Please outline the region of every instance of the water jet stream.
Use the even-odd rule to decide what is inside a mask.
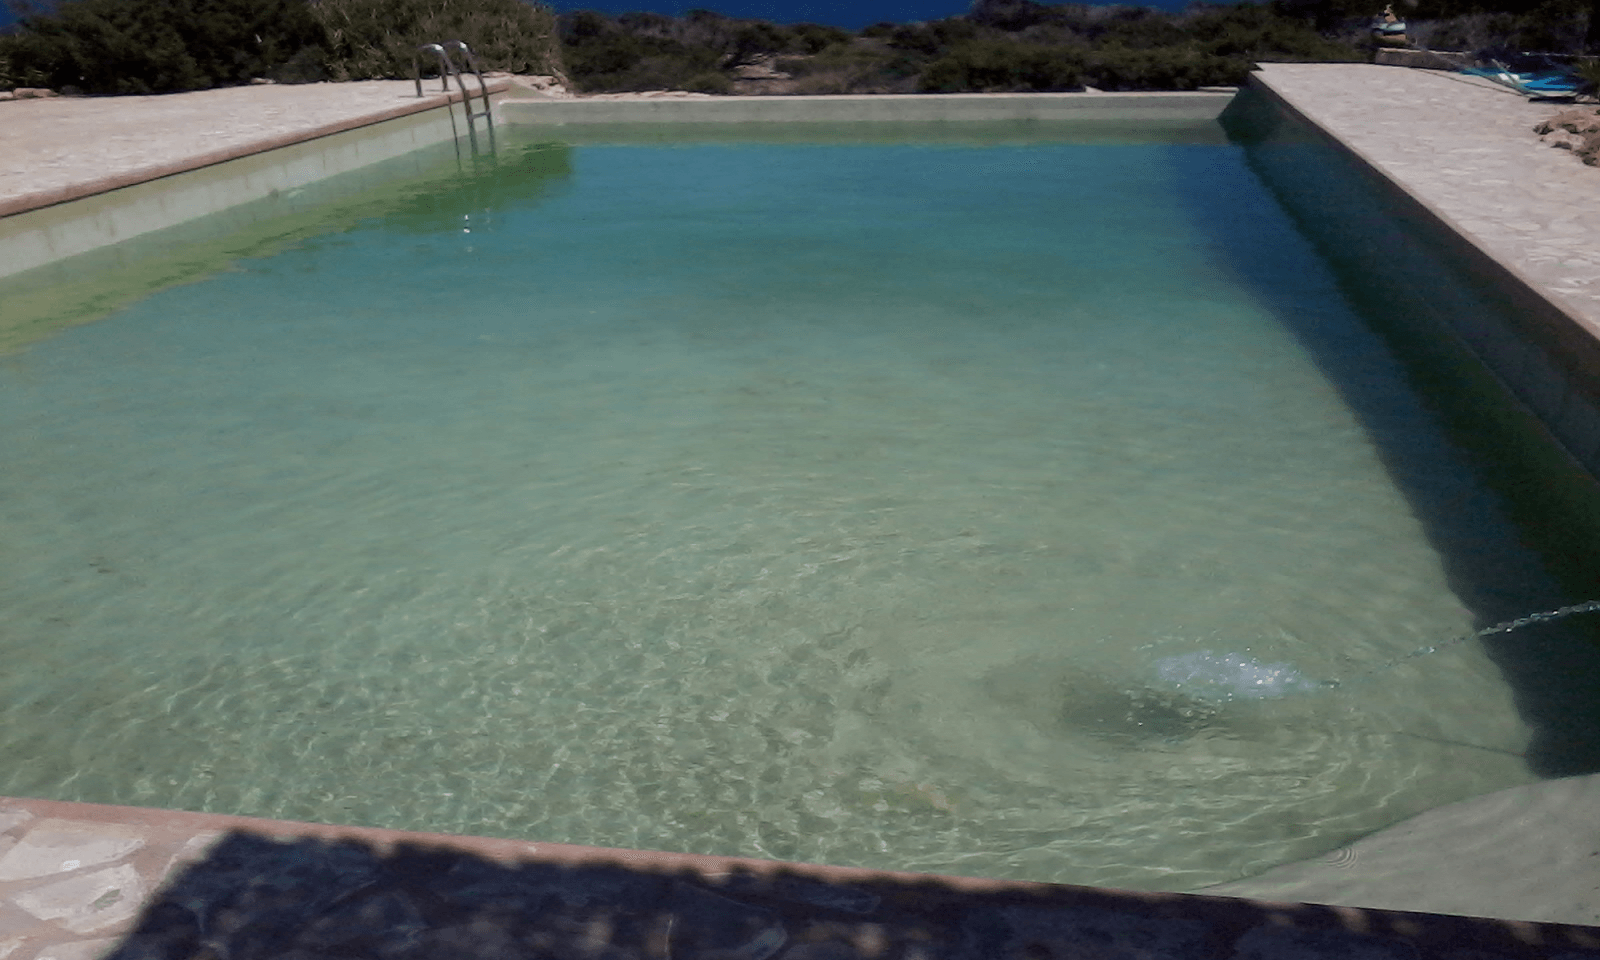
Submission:
[[[1334,679],[1321,681],[1318,685],[1323,688],[1334,689],[1342,686],[1347,682],[1358,682],[1386,672],[1405,663],[1449,649],[1469,641],[1512,632],[1528,626],[1561,620],[1579,614],[1600,611],[1600,600],[1589,600],[1580,603],[1540,612],[1493,625],[1473,633],[1455,637],[1438,644],[1422,647],[1369,669],[1344,681]]]
[[[1481,630],[1417,649],[1344,679],[1308,680],[1286,663],[1263,663],[1236,653],[1219,655],[1207,650],[1161,659],[1156,666],[1162,680],[1189,695],[1216,700],[1257,699],[1279,698],[1292,693],[1332,690],[1384,674],[1405,663],[1450,649],[1469,641],[1512,632],[1532,625],[1561,620],[1575,615],[1600,611],[1600,600],[1591,600],[1498,623]]]

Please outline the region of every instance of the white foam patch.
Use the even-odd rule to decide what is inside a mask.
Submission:
[[[1251,699],[1279,698],[1292,693],[1319,690],[1321,685],[1305,678],[1288,663],[1263,663],[1239,653],[1214,653],[1208,649],[1157,660],[1157,673],[1161,680],[1186,693],[1218,699],[1246,698]]]

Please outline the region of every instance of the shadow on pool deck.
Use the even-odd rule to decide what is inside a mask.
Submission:
[[[386,850],[351,838],[275,840],[243,831],[225,834],[204,858],[173,876],[111,956],[119,960],[381,958],[659,958],[663,960],[808,960],[1132,958],[1202,960],[1206,958],[1449,958],[1598,957],[1600,930],[1414,914],[1031,884],[996,884],[987,892],[935,877],[888,876],[766,864],[712,873],[688,864],[627,863],[598,853],[576,861],[502,862],[447,847],[402,843]]]

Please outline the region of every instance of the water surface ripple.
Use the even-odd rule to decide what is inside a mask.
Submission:
[[[1530,780],[1512,696],[1476,646],[1339,694],[1204,702],[1163,685],[1159,664],[1330,677],[1475,628],[1438,555],[1357,419],[1281,320],[1286,301],[1334,328],[1394,396],[1385,429],[1429,453],[1452,484],[1467,470],[1311,252],[1225,144],[722,145],[576,148],[554,182],[416,201],[407,217],[365,221],[148,299],[12,357],[0,370],[6,468],[0,483],[0,792],[431,830],[1135,887],[1192,888],[1312,854],[1437,804]],[[1486,493],[1472,492],[1510,589],[1553,590]],[[1229,259],[1262,255],[1290,264],[1271,299],[1232,275]],[[1198,224],[1176,198],[1199,183],[1227,195],[1237,223]]]

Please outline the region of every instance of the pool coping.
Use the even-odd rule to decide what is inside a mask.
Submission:
[[[1301,99],[1281,87],[1270,72],[1252,75],[1250,87],[1265,92],[1272,97],[1276,105],[1321,134],[1325,142],[1371,171],[1395,199],[1412,205],[1445,229],[1445,234],[1459,241],[1461,250],[1471,256],[1478,268],[1502,274],[1501,281],[1525,289],[1581,330],[1593,341],[1600,339],[1600,309],[1582,310],[1575,304],[1546,290],[1517,262],[1497,252],[1481,238],[1454,218],[1440,202],[1396,172],[1391,165],[1370,150],[1340,135],[1336,128]],[[1529,143],[1535,142],[1530,134]]]
[[[32,167],[0,170],[0,279],[258,200],[287,196],[304,185],[397,157],[426,145],[453,140],[461,146],[466,122],[456,118],[459,91],[415,96],[412,81],[364,81],[355,83],[225,88],[159,97],[60,98],[0,104],[17,122],[0,128],[0,152],[10,148]],[[550,127],[647,124],[838,123],[918,120],[957,125],[973,121],[1150,119],[1215,120],[1233,92],[1136,93],[940,94],[873,97],[680,97],[646,94],[556,98],[518,82],[524,78],[498,76],[487,84],[495,117],[501,125]],[[212,128],[226,146],[210,150],[191,130]],[[169,139],[158,135],[166,129],[192,132]],[[104,164],[94,162],[97,147],[105,153]],[[307,111],[324,122],[302,122]]]
[[[193,155],[177,160],[152,164],[133,170],[77,182],[68,186],[44,190],[9,198],[0,198],[0,218],[69,202],[141,183],[189,172],[244,157],[279,149],[462,102],[462,94],[458,91],[428,93],[410,103],[358,114],[338,120]],[[510,80],[498,78],[487,82],[490,95],[505,93],[511,86]]]
[[[417,98],[411,81],[367,81],[345,91],[310,88],[246,87],[175,95],[173,104],[159,98],[88,98],[81,105],[68,100],[24,101],[25,106],[3,105],[2,110],[33,110],[18,120],[19,133],[0,134],[0,147],[48,136],[52,118],[70,126],[56,144],[33,148],[30,155],[43,166],[37,176],[53,185],[17,193],[19,172],[0,170],[11,181],[0,188],[0,215],[0,279],[211,215],[242,210],[255,201],[293,197],[303,187],[406,155],[435,143],[461,139],[460,91],[427,93]],[[92,152],[96,133],[105,136],[110,172],[100,172],[84,155]],[[190,132],[168,142],[151,133],[183,126],[209,128],[205,139]],[[487,86],[492,99],[503,95],[511,81],[499,77]],[[197,149],[207,138],[225,144],[215,149]]]

